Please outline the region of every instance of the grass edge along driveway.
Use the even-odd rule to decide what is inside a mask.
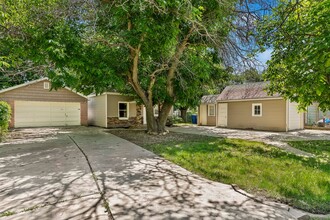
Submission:
[[[191,171],[211,180],[229,184],[235,183],[241,188],[249,192],[281,201],[300,209],[314,213],[326,214],[330,212],[330,161],[320,157],[311,158],[299,156],[289,153],[275,147],[259,142],[231,139],[207,137],[199,140],[174,141],[165,143],[150,144],[143,147]]]

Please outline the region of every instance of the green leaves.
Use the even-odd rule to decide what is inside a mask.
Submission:
[[[11,109],[10,105],[6,102],[2,101],[0,101],[0,142],[2,141],[6,134],[8,130],[10,118],[11,116]]]
[[[300,1],[282,1],[269,17],[267,17],[259,25],[259,43],[263,46],[273,48],[272,58],[268,63],[268,69],[265,75],[266,79],[271,81],[270,88],[272,92],[278,92],[285,97],[294,101],[299,101],[300,107],[304,108],[314,102],[318,102],[323,110],[330,109],[330,69],[329,67],[330,63],[329,59],[330,53],[330,1],[326,0],[320,0],[316,1],[308,0]]]

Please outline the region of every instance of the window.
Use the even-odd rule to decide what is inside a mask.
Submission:
[[[129,109],[129,103],[127,102],[119,102],[118,105],[118,118],[121,119],[128,119]]]
[[[44,89],[49,89],[49,82],[44,82]]]
[[[208,116],[215,116],[215,105],[211,104],[213,105],[208,105]]]
[[[252,104],[252,116],[262,116],[262,104],[260,103],[256,103],[258,104]]]
[[[157,104],[154,108],[154,116],[157,117],[159,116],[159,108]]]

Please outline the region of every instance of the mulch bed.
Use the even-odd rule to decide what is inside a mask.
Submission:
[[[122,129],[118,130],[112,129],[110,129],[106,131],[108,132],[115,135],[119,137],[127,140],[140,146],[146,146],[154,144],[162,143],[167,142],[180,142],[188,140],[191,141],[198,141],[204,139],[210,139],[210,137],[205,136],[201,135],[191,134],[187,134],[181,133],[171,132],[165,135],[152,135],[148,134],[143,130],[136,130]]]

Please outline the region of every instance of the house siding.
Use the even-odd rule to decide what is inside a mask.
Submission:
[[[81,105],[81,125],[88,125],[87,116],[87,99],[67,89],[63,88],[56,90],[49,91],[48,89],[44,89],[44,82],[49,82],[46,78],[45,80],[31,84],[11,90],[4,92],[0,94],[0,100],[5,101],[9,103],[12,109],[12,115],[10,125],[10,127],[14,127],[15,117],[15,101],[32,101],[53,102],[79,102]]]
[[[137,126],[143,124],[143,117],[142,106],[140,106],[135,103],[133,98],[128,96],[117,94],[119,95],[109,94],[107,96],[107,127],[122,127]],[[128,102],[129,106],[128,119],[119,119],[118,114],[118,103],[121,102]]]
[[[228,102],[228,128],[254,129],[259,130],[285,131],[286,131],[286,101],[282,99],[278,100],[268,100],[248,101],[232,102]],[[252,116],[252,104],[261,102],[262,106],[262,117],[256,117]]]
[[[33,101],[38,101],[59,102],[87,102],[87,99],[67,89],[63,88],[56,90],[49,91],[48,89],[44,89],[43,84],[48,81],[47,80],[43,81],[32,84],[12,90],[5,92],[0,94],[0,99],[6,101],[10,100]]]
[[[106,127],[107,125],[107,115],[106,117],[107,112],[106,99],[107,98],[106,95],[100,95],[98,96],[94,96],[89,98],[88,105],[88,123],[91,125],[102,127]]]
[[[199,106],[198,113],[199,117],[198,118],[198,125],[215,126],[216,124],[216,116],[208,116],[208,104],[202,104]],[[215,106],[215,113],[216,111],[216,106],[215,104],[211,104]]]
[[[122,95],[114,95],[110,94],[112,95],[107,95],[107,102],[108,104],[107,109],[107,113],[108,117],[118,117],[118,103],[121,102],[133,102],[134,100],[133,98],[128,96]],[[129,103],[129,117],[136,117],[136,103]]]
[[[216,124],[216,116],[207,116],[207,125],[211,126],[215,126]]]

